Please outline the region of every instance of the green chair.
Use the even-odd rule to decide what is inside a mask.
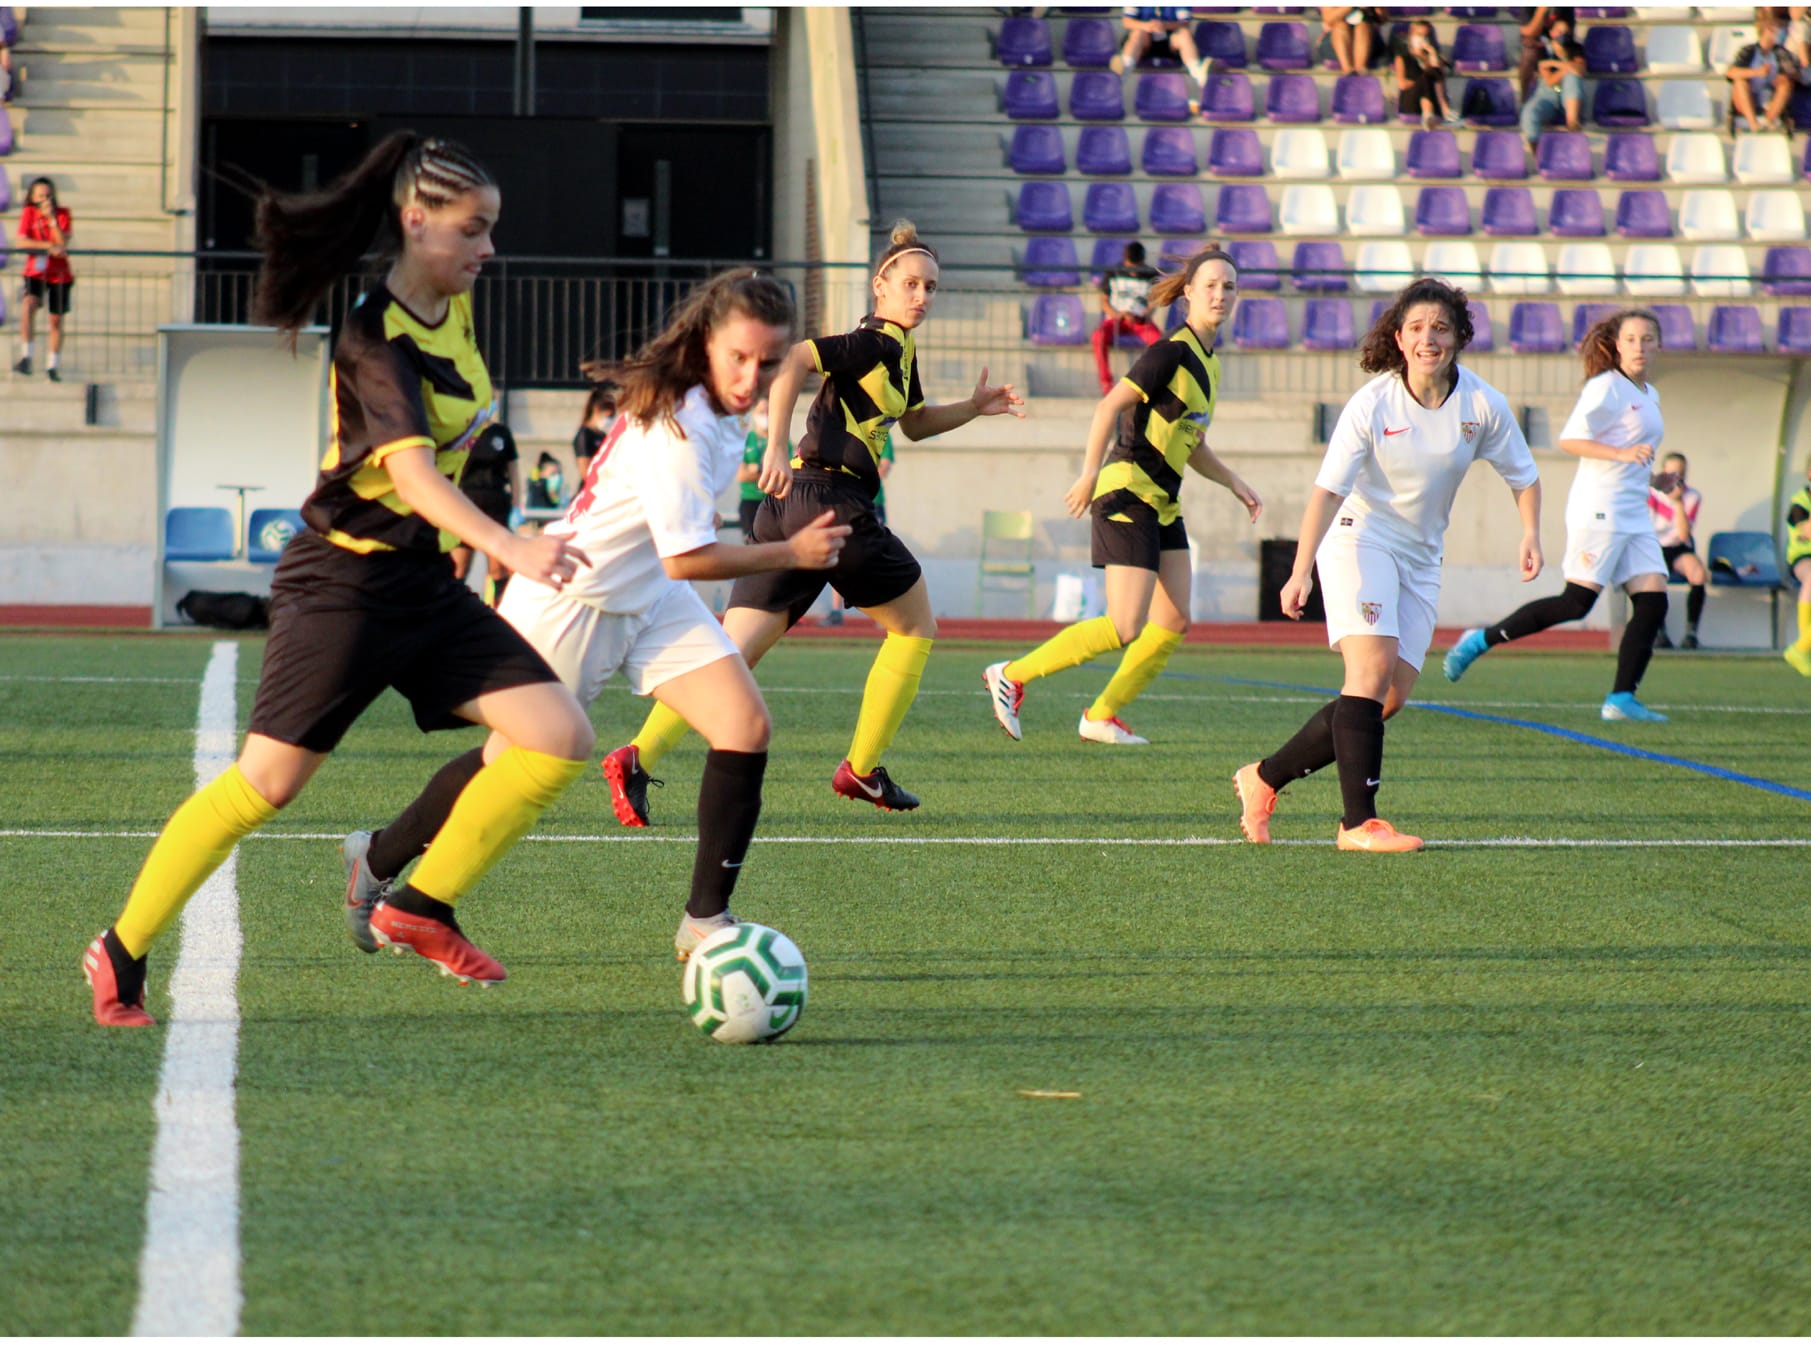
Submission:
[[[985,616],[985,598],[988,590],[1023,591],[1027,618],[1035,617],[1036,597],[1035,565],[1032,554],[1034,523],[1030,511],[990,511],[984,512],[978,577],[976,610],[978,616]]]

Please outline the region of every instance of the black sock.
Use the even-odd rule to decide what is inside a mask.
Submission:
[[[1341,694],[1333,710],[1331,732],[1336,752],[1344,810],[1343,827],[1356,828],[1376,816],[1375,798],[1380,781],[1384,734],[1383,704],[1377,700]]]
[[[1617,667],[1613,692],[1633,694],[1648,666],[1657,634],[1663,629],[1667,610],[1667,596],[1662,592],[1647,592],[1631,595],[1632,612],[1619,647]]]
[[[767,751],[747,752],[713,749],[707,753],[698,800],[698,836],[691,893],[686,906],[687,915],[701,919],[726,912],[760,814],[762,785],[768,758]]]
[[[146,957],[132,958],[110,927],[103,936],[103,944],[111,962],[120,1003],[125,1006],[142,1005],[147,968]]]
[[[429,896],[404,883],[384,895],[384,902],[396,909],[413,915],[437,920],[459,931],[454,907]]]
[[[1259,778],[1274,790],[1279,790],[1299,778],[1306,776],[1336,760],[1332,728],[1333,718],[1339,699],[1329,702],[1312,714],[1294,736],[1272,755],[1258,763]]]
[[[446,821],[458,797],[483,766],[483,750],[480,746],[444,764],[431,778],[420,794],[388,825],[374,834],[367,855],[367,865],[378,880],[391,880],[427,848]]]
[[[1598,593],[1587,587],[1568,582],[1560,595],[1533,601],[1517,610],[1499,624],[1486,627],[1485,632],[1487,645],[1492,647],[1542,631],[1562,623],[1584,619],[1594,605]]]
[[[1695,635],[1705,605],[1706,595],[1706,587],[1702,585],[1691,585],[1688,590],[1686,610],[1686,630],[1688,635]]]

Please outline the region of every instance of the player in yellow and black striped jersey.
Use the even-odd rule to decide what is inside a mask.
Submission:
[[[984,678],[996,719],[1013,740],[1021,737],[1019,714],[1025,683],[1124,647],[1120,669],[1079,721],[1081,738],[1106,744],[1144,744],[1117,715],[1161,672],[1188,627],[1191,581],[1188,541],[1178,498],[1185,466],[1228,488],[1256,522],[1262,507],[1257,494],[1207,447],[1203,438],[1213,414],[1221,373],[1214,340],[1236,302],[1237,269],[1228,255],[1212,246],[1191,256],[1180,273],[1165,278],[1152,289],[1152,309],[1186,298],[1187,321],[1141,354],[1130,371],[1100,402],[1090,429],[1084,471],[1064,498],[1072,515],[1093,514],[1092,563],[1106,570],[1107,614],[1072,625],[1023,658],[986,667]]]
[[[331,383],[332,434],[318,481],[302,511],[309,526],[284,552],[272,580],[272,626],[246,739],[236,763],[178,808],[156,841],[116,922],[91,944],[83,960],[96,1020],[109,1025],[153,1025],[144,1008],[146,953],[157,936],[240,840],[263,825],[298,794],[359,714],[388,687],[409,698],[422,729],[477,724],[492,728],[498,749],[487,766],[477,749],[437,775],[429,790],[451,801],[449,818],[407,883],[388,892],[369,915],[375,942],[420,954],[463,982],[497,983],[504,968],[463,937],[453,906],[584,768],[593,738],[587,716],[530,645],[454,577],[446,552],[461,538],[500,556],[514,569],[558,587],[571,577],[584,556],[559,538],[520,539],[485,516],[455,486],[473,435],[489,421],[493,394],[472,326],[469,293],[492,247],[501,197],[490,175],[460,146],[399,132],[379,144],[355,170],[323,193],[299,198],[264,192],[257,211],[262,262],[255,307],[261,320],[291,334],[308,322],[341,271],[375,247],[393,258],[387,276],[353,309],[334,349]]]
[[[1021,415],[1022,401],[1010,385],[988,386],[985,368],[969,400],[927,407],[917,373],[914,332],[928,316],[939,282],[937,254],[919,241],[913,225],[897,222],[871,280],[875,309],[853,332],[801,342],[793,347],[770,393],[770,439],[758,484],[768,494],[755,517],[753,539],[762,543],[784,540],[811,523],[833,521],[851,527],[837,566],[827,571],[784,571],[741,578],[733,588],[723,624],[751,667],[811,608],[827,583],[887,631],[866,685],[849,754],[831,778],[836,793],[889,810],[913,810],[920,800],[894,783],[880,763],[916,694],[936,628],[921,568],[904,543],[887,528],[874,507],[881,481],[877,466],[890,428],[896,424],[913,441],[952,430],[981,415]],[[665,706],[657,706],[631,744],[644,774],[684,735],[686,724]],[[786,454],[793,409],[805,376],[813,370],[825,377],[795,455]]]

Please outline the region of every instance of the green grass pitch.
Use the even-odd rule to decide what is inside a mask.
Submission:
[[[792,935],[810,962],[811,1002],[793,1034],[772,1047],[719,1047],[684,1020],[670,938],[689,878],[699,742],[662,763],[651,832],[617,828],[600,774],[584,779],[460,909],[469,932],[510,968],[503,987],[462,990],[421,961],[359,954],[343,934],[337,837],[384,820],[476,733],[421,737],[393,696],[369,713],[299,801],[239,851],[243,1328],[247,1334],[1805,1334],[1811,1327],[1811,858],[1807,838],[1811,688],[1776,659],[1662,655],[1642,689],[1668,726],[1601,723],[1612,657],[1492,654],[1455,687],[1430,668],[1422,698],[1610,740],[1792,788],[1796,796],[1518,726],[1411,708],[1389,726],[1381,812],[1431,845],[1408,858],[1336,854],[1337,785],[1330,769],[1283,796],[1271,849],[1239,844],[1230,773],[1279,744],[1339,678],[1328,652],[1186,648],[1127,719],[1155,743],[1132,751],[1081,743],[1073,723],[1109,671],[1094,666],[1031,686],[1020,745],[993,727],[979,672],[1006,649],[941,643],[887,766],[926,806],[892,817],[831,795],[874,645],[783,643],[759,672],[777,721],[765,810],[735,908]],[[115,1335],[131,1325],[163,1032],[110,1032],[91,1024],[77,957],[117,910],[155,830],[190,788],[197,690],[210,639],[17,636],[0,640],[0,1334]],[[613,686],[593,709],[602,748],[626,740],[646,706]],[[166,1015],[176,930],[153,953],[150,1011]],[[262,647],[245,642],[237,691],[243,726]]]

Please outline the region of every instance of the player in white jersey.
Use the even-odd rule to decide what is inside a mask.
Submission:
[[[1664,429],[1657,390],[1645,380],[1662,343],[1658,321],[1648,310],[1630,309],[1617,312],[1591,328],[1582,346],[1587,381],[1559,439],[1559,448],[1581,459],[1566,505],[1567,543],[1563,566],[1566,587],[1562,594],[1529,603],[1499,623],[1466,631],[1444,659],[1445,677],[1456,682],[1486,650],[1562,623],[1584,619],[1606,585],[1622,586],[1629,593],[1632,611],[1621,641],[1613,689],[1600,709],[1603,720],[1667,721],[1634,697],[1665,622],[1667,565],[1648,513],[1650,472]]]
[[[1344,808],[1335,843],[1342,851],[1401,852],[1420,850],[1423,839],[1400,833],[1375,814],[1386,721],[1405,705],[1427,654],[1437,609],[1444,535],[1455,495],[1470,465],[1483,459],[1511,486],[1523,528],[1517,557],[1522,581],[1531,581],[1543,568],[1539,537],[1540,485],[1533,457],[1503,395],[1457,363],[1474,332],[1463,292],[1443,281],[1426,277],[1403,289],[1363,340],[1359,365],[1376,376],[1348,402],[1334,431],[1303,517],[1293,573],[1281,591],[1281,608],[1289,618],[1300,618],[1317,563],[1325,597],[1329,643],[1344,659],[1341,695],[1315,712],[1291,740],[1270,757],[1241,767],[1234,777],[1244,835],[1254,843],[1267,843],[1278,790],[1330,763],[1337,763]]]
[[[518,576],[498,611],[526,637],[586,707],[619,669],[638,696],[657,696],[704,736],[709,746],[698,802],[698,835],[691,893],[674,944],[682,960],[707,933],[735,921],[727,909],[758,819],[770,731],[769,713],[744,659],[690,583],[790,569],[825,570],[835,565],[848,532],[827,512],[782,542],[748,545],[717,542],[716,500],[735,479],[747,432],[742,418],[767,389],[789,345],[794,314],[788,292],[772,278],[743,269],[719,275],[692,292],[662,334],[609,374],[619,386],[618,417],[565,516],[545,532],[571,540],[590,561],[560,590]],[[451,802],[482,762],[488,746],[450,762],[388,828],[346,840],[348,922],[359,945],[361,920],[380,891],[439,831]]]

